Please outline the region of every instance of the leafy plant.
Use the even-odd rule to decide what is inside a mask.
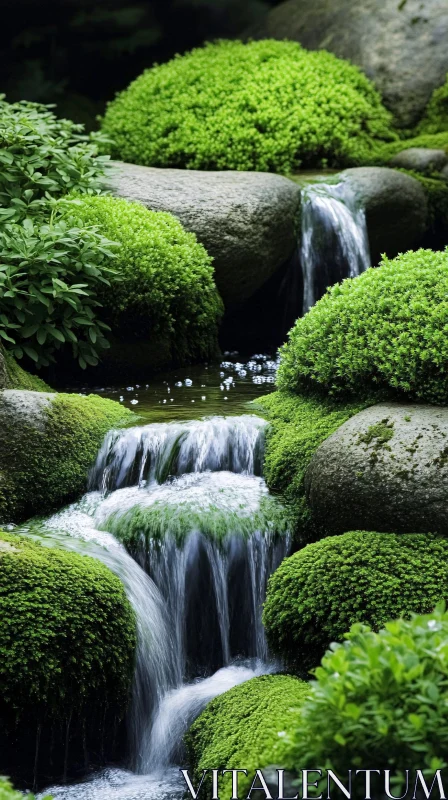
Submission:
[[[5,223],[0,229],[0,338],[18,360],[25,354],[40,367],[54,361],[55,352],[66,344],[71,345],[74,356],[82,367],[97,364],[100,351],[109,346],[105,336],[108,326],[98,319],[97,312],[100,304],[96,297],[98,286],[108,284],[108,278],[115,274],[108,264],[113,255],[114,243],[102,235],[98,227],[84,224],[73,215],[73,207],[64,200],[54,204],[52,213],[48,222],[41,222],[26,218],[20,223]]]
[[[392,260],[384,257],[379,267],[368,270],[360,276],[333,286],[303,318],[299,319],[289,334],[289,340],[282,350],[277,380],[279,388],[299,393],[308,390],[320,390],[335,396],[368,396],[377,390],[436,403],[446,403],[448,395],[448,340],[446,334],[448,323],[448,249],[442,252],[423,250],[405,253]]]
[[[356,531],[328,538],[308,545],[284,561],[269,580],[263,619],[269,643],[273,651],[301,673],[318,664],[323,654],[333,641],[341,641],[345,633],[355,621],[370,624],[376,631],[390,620],[399,616],[432,611],[437,602],[448,598],[448,541],[431,534],[386,534]]]
[[[446,700],[448,689],[448,616],[442,603],[431,614],[388,622],[378,634],[357,623],[350,630],[343,645],[333,645],[322,660],[322,665],[316,669],[311,693],[302,706],[299,722],[291,738],[291,761],[299,770],[309,763],[324,769],[332,768],[342,779],[347,777],[347,770],[371,765],[378,769],[399,770],[395,783],[404,784],[403,772],[415,765],[431,780],[436,769],[447,768],[448,718],[446,712]],[[397,797],[404,793],[397,788],[391,792]]]
[[[254,42],[223,41],[200,48],[146,71],[109,104],[103,122],[103,130],[114,142],[111,152],[122,160],[147,165],[209,169],[228,169],[291,172],[303,165],[353,165],[366,158],[374,142],[396,139],[391,127],[391,116],[382,105],[380,96],[370,81],[354,66],[324,51],[309,52],[295,42],[263,40]]]

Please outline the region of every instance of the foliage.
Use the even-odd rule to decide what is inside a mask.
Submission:
[[[97,560],[77,553],[63,551],[17,535],[1,533],[0,540],[0,674],[2,693],[0,702],[1,714],[4,719],[57,719],[69,717],[71,712],[87,716],[95,708],[113,709],[121,716],[127,704],[133,672],[136,639],[134,614],[119,579]]]
[[[298,396],[288,392],[276,392],[257,400],[270,422],[266,437],[264,475],[270,490],[282,494],[292,511],[295,526],[301,540],[308,538],[312,535],[312,522],[306,500],[304,482],[306,470],[315,452],[322,442],[347,420],[370,403],[343,404],[326,399],[308,396]]]
[[[166,63],[147,70],[109,104],[103,122],[103,130],[114,142],[112,153],[123,160],[146,165],[211,169],[228,169],[270,171],[288,173],[302,166],[355,164],[365,159],[376,141],[395,139],[391,129],[391,116],[382,105],[380,97],[373,85],[357,68],[325,51],[307,51],[295,42],[263,40],[244,44],[237,41],[223,41],[200,48]]]
[[[448,320],[448,249],[442,252],[423,250],[405,253],[392,260],[384,256],[378,268],[368,270],[355,279],[349,279],[330,288],[324,296],[303,318],[299,319],[289,334],[289,340],[282,350],[277,382],[280,389],[300,392],[312,388],[322,390],[337,397],[363,395],[379,389],[407,397],[437,403],[445,403],[448,395],[448,341],[446,335]]]
[[[115,332],[123,334],[130,331],[140,339],[156,336],[168,340],[175,360],[183,361],[209,357],[217,353],[217,324],[223,310],[222,302],[214,285],[212,260],[194,234],[186,232],[180,223],[169,213],[150,211],[140,204],[109,196],[85,197],[78,209],[85,225],[99,226],[104,235],[120,243],[121,247],[113,264],[120,280],[102,288],[100,298],[104,306],[105,317]]]
[[[308,545],[283,561],[269,581],[263,619],[269,644],[275,654],[279,655],[301,673],[316,665],[332,641],[339,641],[354,622],[362,622],[377,630],[389,620],[402,615],[409,616],[411,612],[424,613],[432,610],[438,601],[448,598],[448,542],[431,534],[385,534],[358,531],[327,538]]]
[[[24,795],[19,792],[14,790],[13,786],[7,778],[0,777],[0,800],[24,800]],[[26,800],[35,800],[34,795],[28,794],[27,792]],[[51,800],[50,796],[46,796],[43,800]]]
[[[292,732],[298,720],[300,707],[309,693],[309,684],[290,676],[284,675],[265,675],[250,680],[233,688],[211,701],[189,730],[185,738],[189,763],[194,770],[195,779],[194,786],[198,784],[204,769],[247,769],[250,776],[239,775],[238,796],[246,796],[256,769],[260,769],[275,764],[282,764],[288,750],[285,739],[285,732]],[[228,774],[224,780],[220,780],[220,797],[231,797],[231,778]],[[204,787],[201,792],[206,796]]]
[[[416,133],[409,138],[397,139],[392,142],[374,144],[370,153],[364,161],[364,165],[370,165],[374,166],[383,164],[387,166],[390,160],[396,155],[406,149],[413,148],[439,149],[444,150],[448,153],[448,131],[434,133]]]
[[[110,428],[124,424],[133,418],[133,414],[115,402],[93,395],[86,397],[73,394],[50,395],[50,403],[43,408],[34,424],[18,411],[14,414],[7,413],[0,405],[0,519],[7,522],[60,506],[63,502],[74,498],[82,493],[86,487],[88,471],[93,462],[105,434]]]
[[[413,616],[411,620],[399,620],[387,623],[384,630],[376,633],[359,624],[353,626],[343,645],[336,645],[326,654],[317,670],[311,693],[303,705],[300,722],[293,733],[291,760],[300,768],[305,764],[318,764],[321,769],[330,768],[343,778],[349,769],[371,765],[378,769],[405,770],[417,764],[431,782],[436,769],[447,767],[448,725],[445,704],[448,688],[448,615],[441,606],[428,616]],[[404,785],[402,791],[391,790],[396,797],[403,793]],[[374,797],[377,790],[372,783]]]
[[[448,132],[448,74],[445,83],[440,87],[434,90],[423,117],[418,127],[419,132],[423,134],[435,134],[443,132]]]

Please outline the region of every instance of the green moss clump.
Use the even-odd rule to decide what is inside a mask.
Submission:
[[[240,774],[238,784],[240,797],[246,796],[256,769],[278,764],[283,766],[285,755],[288,751],[287,734],[295,728],[302,704],[309,693],[309,684],[288,675],[267,675],[252,679],[231,689],[213,700],[193,724],[185,738],[188,758],[198,784],[204,769],[248,769],[248,777]],[[231,797],[231,775],[220,778],[220,797]]]
[[[0,363],[4,361],[4,381],[6,389],[15,389],[35,391],[51,391],[50,387],[40,378],[25,371],[15,360],[11,354],[0,348]]]
[[[8,779],[0,777],[0,800],[24,800],[24,796],[21,792],[15,791],[12,785]],[[27,793],[26,796],[26,800],[35,800],[34,795]],[[50,796],[46,796],[43,800],[51,800]]]
[[[118,276],[109,286],[105,285],[99,296],[103,306],[103,315],[117,337],[132,335],[135,339],[155,339],[168,343],[174,361],[183,362],[208,358],[218,353],[217,326],[223,311],[223,305],[214,283],[212,260],[194,234],[186,232],[178,220],[169,213],[150,211],[140,204],[108,196],[91,196],[80,199],[77,211],[85,224],[98,225],[105,236],[121,245],[112,264]]]
[[[0,533],[0,681],[2,688],[0,703],[0,715],[10,726],[19,721],[68,719],[73,712],[78,717],[87,717],[99,708],[121,717],[127,704],[133,672],[136,639],[134,615],[119,579],[103,565],[90,557],[45,546],[23,537]]]
[[[358,277],[333,286],[303,318],[299,319],[289,334],[289,341],[282,349],[277,381],[280,389],[298,392],[314,389],[339,397],[365,396],[379,390],[407,398],[445,404],[448,396],[448,340],[446,334],[448,322],[448,249],[442,252],[423,250],[405,253],[392,260],[384,256],[379,267],[369,269]]]
[[[396,155],[405,149],[414,148],[441,149],[448,153],[448,130],[435,133],[417,133],[410,138],[404,139],[396,139],[391,142],[374,144],[370,152],[365,159],[363,163],[367,165],[377,166],[382,164],[387,166],[390,160]]]
[[[48,404],[40,407],[30,416],[21,412],[20,403],[16,410],[11,411],[9,404],[0,393],[0,519],[6,522],[23,519],[33,514],[50,510],[80,495],[86,489],[88,473],[106,432],[110,429],[125,424],[135,417],[132,413],[113,401],[107,400],[94,395],[84,396],[65,394],[50,395]]]
[[[146,71],[109,104],[102,124],[103,132],[113,140],[112,155],[122,160],[145,165],[202,169],[225,169],[271,171],[288,174],[304,166],[336,165],[346,166],[358,163],[367,157],[375,142],[395,139],[391,126],[391,116],[382,104],[379,92],[358,68],[325,51],[307,51],[296,42],[263,40],[244,43],[237,41],[223,41],[200,48]]]
[[[447,692],[448,658],[448,614],[440,607],[428,616],[414,616],[410,621],[402,619],[388,623],[378,634],[360,625],[355,625],[346,637],[347,641],[326,654],[318,668],[310,696],[304,701],[300,721],[291,737],[293,746],[289,759],[300,770],[304,764],[318,765],[322,769],[330,768],[343,779],[348,770],[373,765],[379,769],[390,769],[396,783],[391,791],[395,797],[406,794],[404,770],[418,764],[430,787],[436,770],[447,768],[448,728],[445,700]],[[384,793],[372,776],[372,795],[377,798]],[[358,792],[352,797],[365,797],[365,782],[362,775]],[[409,785],[409,797],[412,792],[415,778],[411,770]]]
[[[269,581],[263,618],[269,643],[274,653],[280,656],[301,673],[317,665],[332,641],[340,641],[353,623],[362,622],[377,630],[390,620],[402,615],[409,616],[412,612],[423,613],[432,610],[438,601],[448,598],[448,541],[431,534],[385,534],[355,531],[332,537],[310,544],[282,562]]]
[[[418,127],[418,131],[422,134],[436,134],[442,132],[447,132],[448,139],[448,74],[445,83],[440,87],[434,90],[423,117]]]
[[[352,416],[371,404],[370,401],[345,404],[327,399],[307,396],[299,396],[288,392],[278,391],[259,399],[257,403],[270,421],[270,425],[266,435],[264,475],[269,488],[284,497],[292,512],[293,522],[300,539],[309,539],[313,534],[311,515],[306,501],[304,481],[306,470],[315,452],[323,441]]]

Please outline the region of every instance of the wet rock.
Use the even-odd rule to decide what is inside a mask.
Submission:
[[[283,177],[268,173],[225,171],[219,172],[150,168],[120,162],[115,164],[116,170],[111,182],[113,191],[119,196],[140,202],[151,210],[170,212],[176,216],[188,231],[192,231],[214,259],[216,283],[226,305],[238,304],[250,298],[291,256],[296,246],[300,207],[300,189],[295,183]]]
[[[448,181],[448,164],[446,167],[445,166],[441,172],[441,178],[447,181]]]
[[[372,264],[377,265],[383,253],[393,257],[418,245],[427,229],[428,219],[428,211],[426,194],[420,182],[414,178],[399,171],[383,167],[363,167],[344,170],[340,176],[350,181],[359,200],[365,208]]]
[[[318,448],[306,472],[306,493],[317,524],[325,533],[338,534],[353,530],[372,530],[382,532],[435,532],[448,535],[448,408],[425,405],[408,405],[381,403],[360,412],[345,423]]]
[[[325,49],[358,65],[374,82],[381,93],[385,103],[395,116],[399,124],[409,128],[419,120],[434,89],[442,85],[445,81],[448,70],[448,4],[445,0],[363,0],[288,0],[275,7],[258,26],[246,33],[253,36],[296,40],[310,50]]]
[[[419,148],[409,148],[402,151],[393,157],[389,163],[391,167],[402,168],[428,174],[441,171],[448,163],[448,157],[444,150],[439,149]]]

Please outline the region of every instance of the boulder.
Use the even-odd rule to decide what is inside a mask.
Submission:
[[[391,167],[402,168],[428,174],[441,171],[448,163],[448,157],[444,150],[438,149],[420,148],[416,147],[406,149],[395,155],[389,163]]]
[[[358,530],[404,533],[418,533],[435,532],[448,536],[448,408],[425,405],[405,405],[393,403],[381,403],[360,412],[347,421],[322,443],[313,456],[306,473],[305,481],[306,495],[318,528],[330,534],[341,534],[347,531]]]
[[[296,40],[309,49],[325,49],[358,65],[377,86],[388,108],[392,111],[400,125],[410,127],[419,119],[434,89],[444,84],[448,70],[448,4],[445,0],[347,0],[287,0],[273,9],[258,27],[246,32],[249,36]]]
[[[153,168],[115,162],[115,171],[111,178],[111,190],[120,197],[140,202],[151,210],[170,212],[177,217],[187,230],[195,233],[214,260],[216,283],[226,306],[238,304],[250,298],[291,256],[296,246],[300,211],[300,188],[287,178],[268,173],[228,171],[216,172]]]
[[[372,264],[376,265],[384,252],[391,258],[418,245],[427,229],[428,221],[428,205],[425,191],[420,182],[414,178],[398,171],[384,167],[362,167],[344,170],[340,175],[342,179],[349,180],[357,197],[365,209]]]

